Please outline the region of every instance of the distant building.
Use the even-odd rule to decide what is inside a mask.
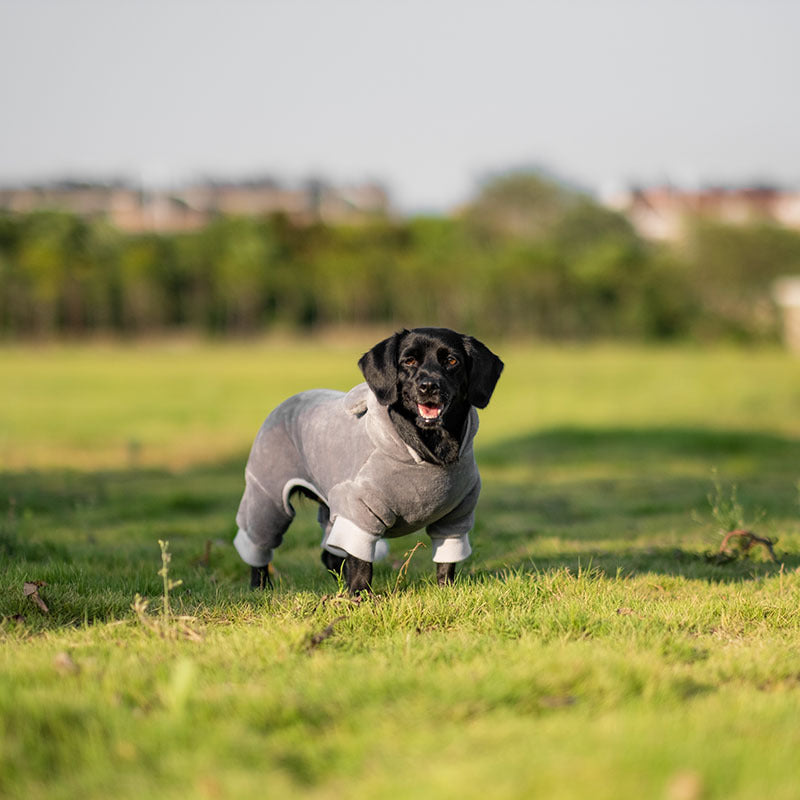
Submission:
[[[625,214],[641,235],[651,239],[673,241],[681,238],[686,229],[687,222],[693,219],[704,218],[735,225],[762,222],[772,223],[800,230],[800,193],[769,187],[735,188],[711,188],[694,191],[682,190],[671,186],[633,189],[609,199],[607,205]]]
[[[800,276],[787,276],[775,282],[774,289],[774,298],[782,313],[783,321],[784,339],[788,347],[796,353],[800,354]]]
[[[0,189],[0,210],[16,213],[27,213],[38,210],[65,210],[82,216],[104,218],[116,227],[126,232],[178,232],[201,228],[216,217],[225,215],[261,216],[282,212],[296,222],[356,223],[389,213],[389,196],[381,185],[371,183],[337,188],[315,180],[291,189],[269,179],[242,182],[200,182],[169,191],[137,189],[123,182],[108,183],[62,182],[31,186]]]

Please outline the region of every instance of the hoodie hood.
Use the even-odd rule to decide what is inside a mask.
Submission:
[[[350,390],[344,397],[344,402],[347,413],[364,419],[366,431],[375,448],[405,463],[423,463],[424,459],[421,454],[402,439],[391,419],[388,406],[382,405],[366,383],[362,383]],[[479,420],[477,409],[470,407],[459,449],[459,459],[470,447],[478,430]]]

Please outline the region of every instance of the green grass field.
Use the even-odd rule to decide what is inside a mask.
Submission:
[[[455,587],[433,586],[429,550],[416,550],[404,575],[399,568],[421,535],[393,541],[391,558],[376,568],[376,599],[354,604],[319,564],[313,506],[305,503],[276,558],[277,586],[271,595],[247,590],[247,571],[230,544],[249,442],[269,409],[291,392],[322,385],[346,390],[360,379],[354,361],[376,338],[351,335],[344,342],[271,340],[230,345],[193,342],[0,347],[0,796],[12,798],[469,797],[482,798],[797,798],[800,724],[800,362],[777,350],[494,345],[508,365],[491,404],[482,414],[476,449],[484,484],[470,559],[462,567]],[[774,563],[761,548],[722,565],[709,558],[727,529],[741,525],[776,541]],[[169,604],[165,600],[159,540],[169,541]]]

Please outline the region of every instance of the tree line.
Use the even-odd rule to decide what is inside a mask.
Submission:
[[[154,334],[189,328],[216,334],[246,334],[278,326],[305,330],[328,325],[394,325],[439,324],[487,335],[525,335],[562,340],[594,337],[647,339],[736,337],[747,341],[777,336],[778,318],[769,292],[776,276],[800,271],[800,233],[773,226],[728,226],[698,219],[681,245],[670,246],[644,241],[622,215],[600,206],[585,195],[535,174],[512,174],[489,181],[460,215],[449,217],[384,218],[356,226],[300,225],[279,214],[263,218],[222,217],[198,231],[172,234],[125,234],[103,221],[52,211],[0,216],[0,336],[19,338],[106,332],[123,335]]]

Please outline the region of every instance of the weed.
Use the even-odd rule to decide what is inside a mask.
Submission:
[[[712,482],[715,490],[707,496],[711,511],[712,518],[716,521],[722,533],[747,527],[744,518],[744,510],[738,498],[738,487],[734,482],[726,492],[715,468],[712,472]]]
[[[712,516],[719,526],[718,534],[723,536],[717,550],[705,554],[706,560],[716,565],[726,564],[739,558],[749,558],[754,546],[761,545],[770,561],[778,563],[773,547],[777,540],[760,536],[749,530],[745,518],[745,510],[738,498],[737,484],[732,484],[727,491],[722,487],[716,469],[711,471],[714,491],[707,496]],[[761,510],[756,513],[756,522],[763,522],[766,518],[766,513]]]
[[[131,606],[140,624],[145,628],[166,639],[186,638],[195,641],[202,641],[202,636],[193,626],[196,620],[193,616],[173,614],[170,603],[170,592],[182,584],[182,580],[172,580],[169,576],[169,565],[171,561],[171,555],[168,541],[158,540],[161,551],[162,566],[158,573],[162,580],[162,598],[160,619],[152,617],[148,612],[149,601],[137,593]]]
[[[421,541],[418,541],[411,550],[404,553],[405,560],[399,568],[393,592],[396,593],[401,585],[406,579],[408,570],[412,559],[416,551],[420,548],[424,548],[425,544]]]
[[[338,570],[329,569],[328,572],[333,576],[337,583],[337,595],[345,595],[347,591],[347,587],[344,575],[346,562],[343,560]]]
[[[715,467],[712,472],[713,491],[706,496],[710,509],[712,518],[717,524],[720,535],[724,535],[732,531],[756,527],[766,521],[766,511],[757,508],[749,522],[744,506],[739,500],[737,484],[733,483],[728,487],[724,487],[719,477]]]
[[[161,549],[162,567],[157,574],[163,578],[162,617],[167,622],[170,616],[170,591],[175,588],[182,585],[182,580],[173,581],[169,577],[169,566],[172,557],[168,550],[169,542],[164,540],[159,540],[158,543]]]

